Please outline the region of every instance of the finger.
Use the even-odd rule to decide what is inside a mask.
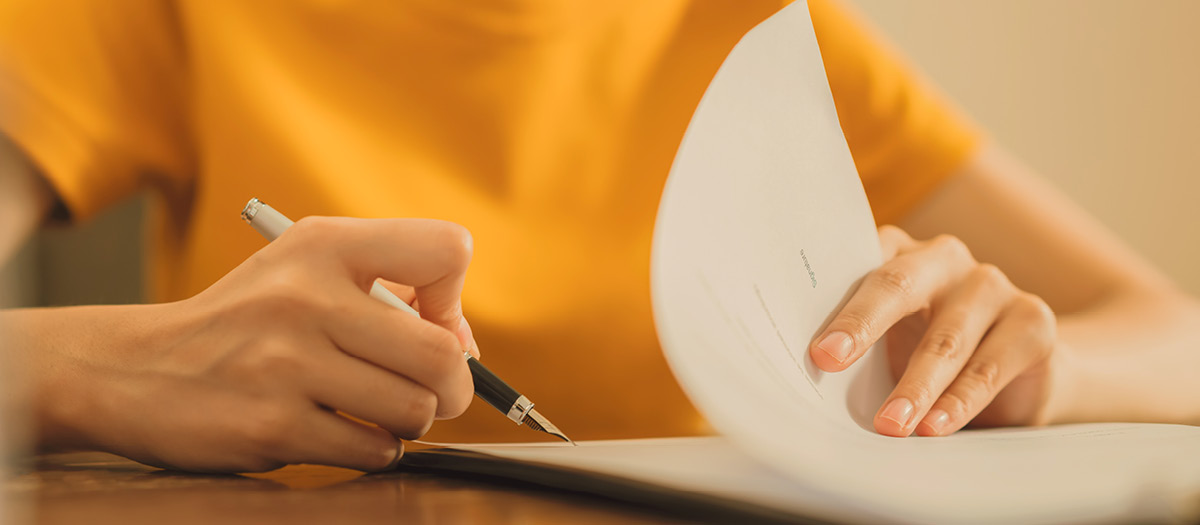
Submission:
[[[365,295],[348,291],[338,302],[343,306],[329,315],[324,321],[322,327],[329,339],[340,349],[350,355],[413,381],[436,395],[436,416],[442,418],[458,415],[470,404],[472,392],[472,381],[459,339],[449,331],[428,321],[383,304]]]
[[[471,355],[477,359],[481,359],[481,352],[475,339],[473,333],[473,331],[468,321],[464,317],[460,326],[459,330],[456,334],[461,342],[465,342],[467,350]]]
[[[997,394],[1015,378],[1033,365],[1045,359],[1053,347],[1055,335],[1053,312],[1039,299],[1029,294],[1022,294],[1005,311],[958,376],[934,404],[932,408],[917,427],[918,434],[923,436],[944,435],[952,433],[963,427],[991,403]]]
[[[467,350],[478,359],[481,355],[469,324],[462,313],[460,296],[462,291],[466,267],[470,260],[473,249],[473,239],[463,227],[448,222],[412,219],[404,219],[405,223],[414,221],[420,235],[414,240],[414,244],[433,245],[433,249],[440,253],[433,255],[433,260],[441,260],[444,267],[451,270],[442,277],[427,282],[421,279],[416,279],[405,284],[394,283],[386,279],[379,280],[382,285],[398,297],[419,311],[421,317],[451,330]],[[421,297],[426,299],[418,308]]]
[[[960,285],[932,307],[933,313],[928,328],[912,354],[894,390],[881,406],[874,419],[874,427],[881,434],[900,437],[909,435],[937,398],[958,375],[1003,308],[1011,301],[1016,291],[1004,274],[992,265],[980,265],[967,276]]]
[[[395,283],[384,279],[378,279],[377,282],[386,289],[402,301],[416,308],[416,298],[415,291],[412,286]]]
[[[302,388],[310,399],[324,406],[336,409],[358,418],[377,424],[396,436],[405,439],[416,439],[425,434],[440,411],[457,410],[442,417],[458,416],[465,407],[440,407],[437,394],[407,378],[331,348],[320,356],[317,364],[311,370],[319,370],[319,377],[305,378]]]
[[[956,238],[945,236],[922,244],[920,248],[898,256],[866,276],[848,302],[810,346],[810,356],[821,369],[830,372],[843,370],[852,364],[893,325],[902,318],[927,307],[935,296],[947,286],[958,281],[975,263],[965,246]]]
[[[460,299],[465,273],[471,257],[473,243],[470,234],[462,227],[449,222],[423,219],[358,219],[335,217],[309,217],[299,221],[285,232],[286,237],[298,243],[331,247],[328,251],[351,276],[360,289],[367,292],[378,277],[413,287],[422,307],[421,316],[453,332],[459,331],[462,321]]]
[[[415,310],[420,311],[420,307],[419,302],[416,297],[416,293],[413,287],[390,282],[379,278],[378,283],[398,298],[408,304]],[[462,323],[456,333],[460,341],[467,350],[478,360],[481,356],[478,346],[475,340],[469,323],[464,317]]]
[[[902,229],[892,225],[883,225],[878,228],[878,233],[883,260],[888,261],[892,259],[899,253],[913,249],[918,243]]]
[[[386,430],[355,422],[331,412],[314,408],[305,411],[300,423],[304,431],[300,433],[295,433],[278,443],[270,453],[287,464],[305,463],[336,466],[368,471],[380,471],[393,469],[403,453],[403,443],[395,438]]]

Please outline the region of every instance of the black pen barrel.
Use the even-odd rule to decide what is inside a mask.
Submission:
[[[513,406],[521,396],[518,392],[493,373],[474,357],[468,357],[467,361],[473,380],[476,395],[503,413],[508,413]]]

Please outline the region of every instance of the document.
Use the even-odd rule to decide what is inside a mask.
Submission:
[[[870,420],[894,384],[880,345],[844,373],[822,373],[808,357],[807,347],[865,275],[882,263],[874,221],[837,118],[805,2],[795,2],[747,33],[726,59],[697,108],[678,153],[664,191],[656,225],[652,259],[653,308],[661,344],[678,382],[721,437],[581,443],[580,447],[539,445],[467,447],[473,454],[612,477],[755,505],[791,515],[839,521],[1014,523],[1178,519],[1200,508],[1200,428],[1172,425],[1105,424],[960,432],[950,437],[896,439],[875,434]]]

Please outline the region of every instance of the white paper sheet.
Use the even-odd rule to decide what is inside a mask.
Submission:
[[[762,464],[743,452],[723,437],[687,437],[579,442],[579,447],[572,447],[564,443],[487,445],[459,445],[455,447],[520,461],[577,469],[616,476],[676,489],[747,502],[813,519],[878,523],[889,520],[887,516],[874,513],[844,496],[836,496],[817,486],[805,486],[776,470]]]
[[[753,449],[776,448],[775,438],[815,431],[861,434],[890,387],[884,354],[876,349],[847,373],[825,374],[815,367],[807,353],[808,345],[860,278],[882,262],[873,218],[836,115],[805,4],[797,2],[751,30],[732,51],[710,85],[689,126],[664,191],[655,231],[652,264],[652,289],[657,330],[672,369],[687,392],[718,430]]]
[[[928,452],[941,458],[899,475],[861,465],[842,466],[857,476],[859,483],[847,486],[813,471],[805,475],[779,468],[778,461],[765,462],[725,437],[704,437],[580,442],[578,447],[554,443],[453,446],[518,461],[590,471],[673,488],[748,502],[809,518],[850,523],[1193,523],[1200,517],[1200,504],[1194,458],[1179,455],[1196,439],[1195,428],[1168,425],[1088,424],[1037,430],[975,433],[954,445],[938,444]],[[939,477],[951,476],[959,488],[947,492]],[[1025,456],[1017,464],[996,469],[1006,461]],[[909,450],[899,448],[887,453],[910,454]],[[865,458],[879,452],[864,449]],[[935,442],[935,438],[905,442]],[[783,458],[789,451],[775,451]]]
[[[1100,425],[962,432],[947,438],[887,438],[872,432],[871,418],[892,386],[881,347],[843,373],[822,374],[808,358],[807,346],[865,274],[881,262],[873,219],[839,126],[805,3],[797,1],[747,34],[726,60],[695,113],[665,189],[655,234],[652,276],[656,325],[671,367],[690,398],[737,452],[720,458],[704,447],[662,453],[662,444],[592,444],[577,448],[483,449],[497,455],[608,471],[696,489],[698,483],[718,492],[749,487],[755,502],[810,509],[818,516],[854,520],[886,519],[903,522],[1002,522],[1109,521],[1164,518],[1200,494],[1200,428],[1165,425]],[[680,466],[704,461],[736,462],[737,483]]]

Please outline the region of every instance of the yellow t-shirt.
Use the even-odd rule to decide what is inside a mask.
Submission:
[[[75,219],[82,219],[146,186],[159,194],[151,252],[155,299],[175,299],[198,293],[265,243],[237,217],[248,197],[256,196],[292,216],[432,217],[464,224],[474,235],[476,252],[462,300],[488,365],[533,399],[561,427],[577,439],[692,434],[706,427],[672,379],[654,336],[648,289],[649,246],[659,194],[681,136],[707,83],[740,35],[782,7],[780,1],[413,0],[384,2],[315,0],[197,1],[9,0],[0,4],[0,129],[34,158]],[[879,222],[895,220],[965,160],[977,143],[976,134],[843,7],[826,0],[812,0],[811,11],[842,126]],[[435,439],[520,439],[529,437],[480,402],[462,418],[434,425]]]

